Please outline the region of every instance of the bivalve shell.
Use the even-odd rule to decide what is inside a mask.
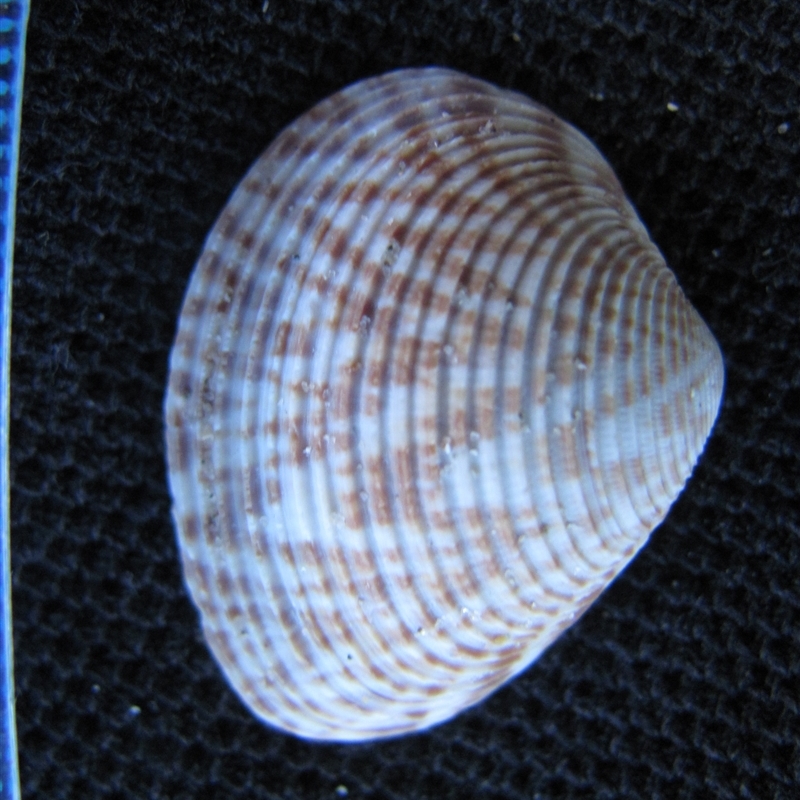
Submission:
[[[212,230],[188,288],[172,353],[166,412],[169,478],[186,582],[200,611],[206,640],[231,684],[256,715],[274,726],[313,740],[362,740],[424,729],[475,703],[527,666],[610,584],[664,517],[694,467],[718,412],[723,386],[722,357],[713,336],[682,293],[604,159],[582,134],[528,98],[448,70],[432,68],[398,71],[353,85],[316,106],[284,131],[250,169]]]

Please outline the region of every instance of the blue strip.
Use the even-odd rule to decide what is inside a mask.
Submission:
[[[0,366],[0,800],[20,800],[15,717],[14,712],[13,647],[11,604],[8,447],[11,313],[11,295],[16,191],[19,147],[25,36],[28,17],[28,1],[0,2],[0,351],[2,355]]]

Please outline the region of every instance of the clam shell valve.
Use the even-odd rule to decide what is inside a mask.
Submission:
[[[280,729],[312,740],[358,741],[418,731],[451,718],[526,668],[615,578],[662,520],[692,471],[716,417],[723,389],[723,363],[718,344],[677,284],[605,160],[583,135],[531,99],[452,71],[430,68],[397,71],[355,84],[322,102],[285,129],[248,171],[211,231],[187,289],[172,353],[165,411],[169,482],[186,583],[201,615],[205,638],[228,680],[256,716]]]

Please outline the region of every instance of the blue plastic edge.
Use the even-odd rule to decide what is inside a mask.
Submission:
[[[0,292],[2,296],[0,310],[0,341],[2,356],[0,367],[0,661],[0,797],[4,800],[20,800],[20,793],[15,715],[11,594],[9,497],[9,406],[10,370],[11,303],[16,194],[24,65],[24,50],[29,8],[28,0],[17,2],[0,2],[0,200],[2,247],[0,251]]]

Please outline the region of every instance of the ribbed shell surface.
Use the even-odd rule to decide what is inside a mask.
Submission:
[[[230,682],[257,716],[277,727],[311,739],[361,740],[423,729],[471,706],[532,662],[596,598],[645,542],[689,477],[715,419],[724,385],[721,354],[710,332],[680,290],[604,159],[584,136],[530,99],[454,72],[432,68],[395,72],[356,84],[319,104],[284,131],[249,170],[211,232],[188,289],[173,350],[166,408],[169,478],[186,582],[201,613],[205,637]]]

